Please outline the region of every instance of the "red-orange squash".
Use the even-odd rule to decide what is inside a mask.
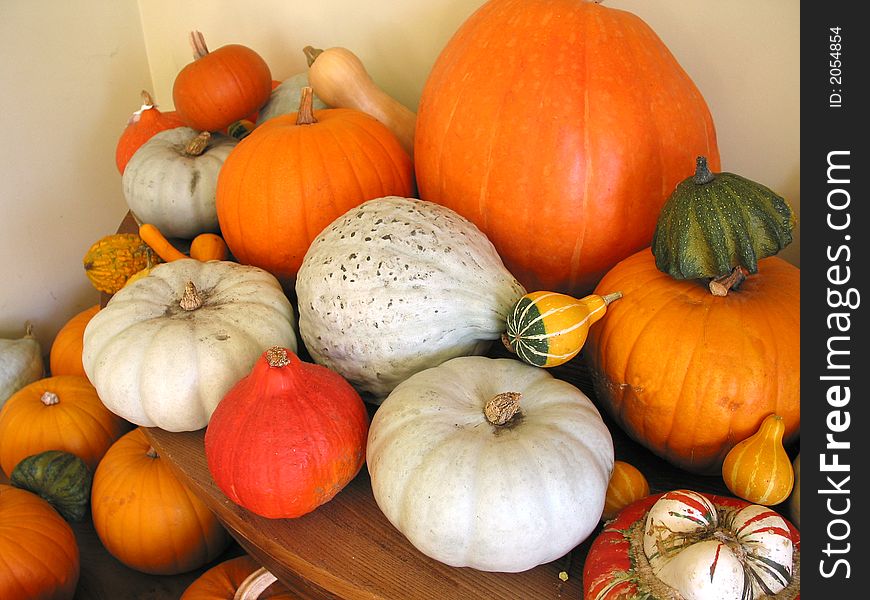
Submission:
[[[724,296],[713,295],[703,280],[677,280],[657,269],[650,249],[645,249],[620,262],[598,284],[595,294],[618,290],[624,295],[591,330],[584,351],[599,402],[631,437],[676,466],[695,472],[716,473],[731,447],[756,432],[764,418],[773,412],[782,417],[785,444],[797,438],[800,424],[800,269],[775,256],[758,261],[758,272],[747,277],[740,287]]]
[[[263,574],[260,565],[251,557],[247,555],[242,555],[222,562],[208,570],[187,587],[179,600],[247,600],[254,598],[276,600],[298,600],[298,596],[290,593],[284,585],[279,582],[274,582],[264,589],[257,595],[252,594],[243,586],[252,585],[251,577],[269,577],[268,573]]]
[[[66,375],[44,378],[32,383],[13,394],[0,410],[0,466],[8,477],[17,464],[26,457],[48,450],[62,450],[78,456],[93,471],[111,445],[131,428],[129,423],[111,412],[103,405],[93,385],[83,376]]]
[[[119,172],[123,174],[127,164],[135,151],[155,134],[164,130],[179,127],[185,124],[176,111],[161,112],[148,92],[142,90],[142,106],[132,114],[118,141],[116,148],[116,164]]]
[[[90,320],[100,309],[100,305],[96,304],[85,309],[75,315],[63,325],[56,335],[51,346],[49,358],[50,371],[52,376],[65,375],[75,375],[86,377],[82,362],[83,338],[84,330]]]
[[[351,109],[312,110],[311,88],[304,88],[299,112],[270,118],[241,141],[224,163],[219,174],[216,199],[218,219],[222,235],[232,254],[241,263],[257,266],[271,273],[284,283],[292,283],[311,242],[328,225],[344,213],[368,200],[391,195],[410,196],[413,188],[413,170],[410,158],[387,127],[367,114]]]
[[[177,75],[173,85],[173,99],[177,113],[188,126],[199,131],[221,131],[232,123],[257,112],[269,99],[272,88],[271,72],[265,60],[251,48],[238,44],[229,44],[212,51],[207,48],[203,35],[199,32],[191,32],[191,43],[194,53],[194,60],[183,68]]]
[[[93,525],[101,542],[112,555],[129,567],[150,574],[170,575],[189,571],[202,566],[214,559],[228,547],[230,537],[209,508],[174,475],[170,467],[151,446],[142,428],[135,428],[117,440],[106,453],[94,474],[91,498]]]
[[[268,518],[295,518],[310,512],[330,500],[352,480],[364,463],[369,421],[365,406],[360,396],[343,377],[323,366],[304,362],[285,347],[272,347],[265,351],[250,373],[227,393],[212,414],[205,436],[205,453],[209,470],[218,486],[231,500],[255,513]]]
[[[31,492],[0,483],[0,578],[0,597],[4,600],[70,600],[74,596],[80,573],[80,556],[75,534],[70,526],[48,502]]]
[[[436,61],[422,91],[417,117],[414,151],[419,197],[447,205],[476,224],[490,238],[509,269],[527,289],[544,289],[579,296],[586,294],[612,265],[649,244],[660,209],[677,182],[691,174],[694,158],[701,153],[718,169],[718,152],[712,119],[701,93],[655,33],[638,16],[586,0],[490,0],[477,10],[452,37]]]

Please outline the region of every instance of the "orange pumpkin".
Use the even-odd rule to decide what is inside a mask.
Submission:
[[[155,134],[164,130],[182,126],[184,123],[176,111],[160,112],[149,93],[143,90],[141,93],[142,97],[142,107],[132,114],[118,141],[116,148],[116,164],[119,171],[122,175],[133,153]]]
[[[232,254],[241,263],[257,266],[273,274],[284,283],[293,282],[311,241],[329,224],[347,211],[368,200],[389,195],[410,196],[413,188],[413,170],[410,158],[390,131],[378,121],[364,113],[350,109],[311,110],[311,88],[304,88],[299,112],[270,118],[242,140],[224,162],[219,175],[216,198],[218,219],[222,235]]]
[[[418,110],[414,149],[419,197],[446,205],[475,223],[491,240],[511,272],[527,289],[556,291],[578,297],[586,294],[612,265],[649,244],[660,209],[676,183],[690,174],[695,155],[704,154],[717,169],[718,153],[712,119],[702,95],[659,38],[641,19],[630,13],[583,0],[489,0],[460,27],[438,57],[423,88]]]
[[[0,578],[0,597],[4,600],[70,600],[75,593],[80,573],[80,556],[75,534],[69,525],[48,502],[31,492],[0,483]]]
[[[62,375],[45,378],[32,383],[12,395],[0,411],[0,466],[8,477],[16,465],[24,458],[48,450],[62,450],[77,455],[93,471],[109,447],[130,428],[129,423],[111,412],[103,405],[95,389],[85,376]]]
[[[621,261],[599,283],[596,294],[620,289],[624,295],[591,330],[584,351],[599,401],[630,436],[669,462],[693,472],[716,473],[732,446],[756,432],[765,416],[774,412],[782,417],[785,444],[797,437],[800,423],[800,270],[775,255],[758,261],[758,273],[749,275],[738,290],[733,290],[726,296],[714,296],[702,280],[677,280],[658,270],[649,248]]]
[[[135,428],[117,440],[107,452],[94,474],[91,498],[93,524],[100,540],[111,554],[129,567],[146,573],[166,575],[182,573],[198,568],[216,558],[228,546],[230,538],[215,516],[199,498],[174,476],[170,467],[151,447],[142,428]]]
[[[55,376],[64,375],[76,375],[86,377],[82,362],[83,338],[84,330],[90,320],[100,309],[100,305],[96,304],[87,308],[73,316],[58,332],[52,344],[49,357],[50,373]]]
[[[207,47],[203,35],[199,32],[191,32],[191,42],[194,53],[194,61],[186,65],[177,75],[173,85],[173,99],[177,113],[188,126],[199,131],[216,131],[225,130],[227,126],[258,111],[269,99],[273,83],[269,67],[260,55],[250,48],[239,44],[229,44],[210,52]]]
[[[204,573],[185,590],[180,600],[224,600],[241,597],[246,600],[252,597],[276,600],[297,600],[298,596],[292,594],[279,582],[272,583],[257,596],[245,595],[248,590],[243,590],[237,597],[238,592],[249,582],[251,577],[266,577],[271,580],[268,573],[263,573],[259,564],[251,556],[243,555],[222,562]]]

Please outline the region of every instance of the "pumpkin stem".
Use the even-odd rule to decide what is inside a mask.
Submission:
[[[203,131],[188,142],[183,151],[186,156],[195,157],[202,155],[208,146],[211,137],[211,133],[207,131]]]
[[[309,45],[303,48],[303,52],[306,58],[308,66],[312,66],[315,60],[323,51],[322,49],[315,48]]]
[[[42,395],[40,399],[44,406],[51,406],[59,404],[59,398],[57,394],[51,391],[45,391]]]
[[[146,452],[146,456],[149,458],[154,459],[159,458],[159,456],[157,452],[153,447],[154,446],[149,446],[148,450]]]
[[[265,357],[270,367],[274,367],[279,368],[288,365],[291,361],[286,348],[279,346],[274,346],[266,350]]]
[[[623,297],[622,291],[618,291],[613,293],[604,295],[602,299],[605,305],[605,306],[609,306],[612,302],[619,299]]]
[[[731,289],[737,290],[745,279],[748,273],[743,267],[737,266],[729,274],[712,279],[709,284],[711,295],[725,297]]]
[[[203,34],[198,31],[192,31],[189,37],[193,52],[194,61],[207,55],[209,51],[206,45]]]
[[[192,311],[201,307],[203,303],[203,300],[201,295],[196,288],[192,281],[188,281],[186,284],[179,303],[181,308],[186,311]]]
[[[263,566],[250,574],[241,584],[234,595],[232,600],[253,600],[257,598],[273,583],[278,579]]]
[[[28,320],[28,321],[25,322],[25,338],[30,338],[34,337],[33,334],[33,326],[32,322]]]
[[[510,338],[505,331],[501,335],[501,340],[506,349],[511,353],[515,353],[515,349],[511,343]]]
[[[151,108],[155,105],[152,97],[148,91],[143,90],[141,91],[142,105],[139,111]]]
[[[300,104],[297,116],[296,125],[307,125],[314,124],[318,122],[314,115],[313,106],[313,91],[310,86],[306,86],[301,89]]]
[[[700,185],[706,184],[711,182],[716,178],[710,170],[707,163],[707,158],[703,156],[698,156],[696,159],[696,170],[693,179],[693,183]]]
[[[496,426],[503,426],[509,422],[518,412],[520,408],[519,402],[521,398],[522,394],[518,392],[503,392],[498,394],[488,401],[484,408],[484,414],[488,422]]]

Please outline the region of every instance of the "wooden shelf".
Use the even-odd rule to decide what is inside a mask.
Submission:
[[[354,480],[332,500],[299,519],[268,519],[260,517],[236,505],[221,492],[208,472],[203,443],[204,431],[173,433],[151,428],[145,430],[158,453],[172,465],[173,469],[214,512],[243,548],[265,566],[291,590],[304,599],[428,600],[517,599],[533,598],[540,600],[582,597],[582,567],[588,547],[601,528],[563,559],[517,574],[491,573],[447,566],[420,553],[385,518],[375,503],[365,465]],[[608,421],[614,440],[616,457],[631,462],[645,473],[654,492],[688,486],[696,490],[727,495],[721,478],[692,475],[674,468],[631,441],[614,425]],[[553,371],[555,375],[578,386],[591,397],[592,391],[581,362],[576,360]],[[563,581],[559,574],[567,571],[567,580]],[[493,355],[502,355],[497,349]]]

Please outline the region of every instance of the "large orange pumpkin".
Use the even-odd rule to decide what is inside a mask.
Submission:
[[[579,296],[589,291],[606,271],[623,258],[649,245],[660,209],[677,182],[691,174],[694,158],[701,153],[718,169],[718,152],[712,119],[701,93],[655,33],[638,16],[585,0],[490,0],[475,12],[452,37],[436,61],[421,93],[415,138],[415,166],[420,197],[446,205],[478,225],[491,240],[509,269],[527,289],[544,289]]]
[[[758,273],[749,275],[738,290],[716,297],[701,280],[677,280],[658,270],[650,249],[645,249],[620,262],[600,281],[595,293],[620,290],[624,295],[591,330],[584,351],[599,402],[630,436],[673,464],[694,472],[713,473],[720,469],[726,454],[736,444],[756,432],[765,417],[774,412],[782,417],[786,443],[797,438],[800,422],[800,269],[775,256],[758,261]]]
[[[410,158],[387,127],[365,113],[350,109],[311,110],[311,88],[304,88],[299,112],[268,119],[241,141],[224,163],[219,174],[216,200],[218,219],[222,234],[233,255],[239,262],[259,267],[271,273],[284,283],[292,283],[311,242],[327,225],[350,209],[368,200],[390,195],[409,196],[413,189],[413,169]]]
[[[0,569],[0,597],[4,600],[69,600],[74,596],[80,573],[80,555],[74,532],[69,525],[48,502],[31,492],[0,483]]]
[[[216,558],[228,546],[230,538],[215,516],[199,498],[173,474],[170,467],[151,447],[142,428],[132,430],[116,441],[106,453],[94,475],[91,496],[93,525],[102,543],[111,554],[129,567],[146,573],[166,575],[182,573],[198,568]]]
[[[82,459],[93,472],[108,448],[131,427],[129,423],[111,412],[104,406],[92,384],[83,376],[64,375],[45,378],[31,383],[12,395],[0,411],[0,467],[8,477],[16,465],[24,458],[48,450],[60,450],[72,453]]]
[[[212,51],[207,48],[203,35],[199,32],[191,32],[191,38],[194,54],[194,61],[186,65],[177,75],[174,81],[172,93],[176,111],[183,121],[191,128],[202,131],[221,131],[232,123],[255,113],[269,100],[273,83],[270,70],[264,59],[251,48],[238,44],[229,44]]]
[[[242,590],[243,585],[248,585],[252,578],[266,577],[265,581],[275,581],[267,573],[263,573],[259,564],[251,556],[243,555],[222,562],[205,572],[187,588],[179,600],[224,600],[240,598],[245,600],[256,597],[262,600],[268,599],[275,600],[297,600],[298,596],[290,593],[284,585],[279,582],[272,583],[256,596],[246,594],[248,590]]]
[[[53,376],[64,375],[76,375],[86,377],[82,362],[83,340],[84,330],[90,320],[100,309],[100,305],[96,304],[87,308],[73,316],[58,332],[51,346],[49,358],[50,371]]]

